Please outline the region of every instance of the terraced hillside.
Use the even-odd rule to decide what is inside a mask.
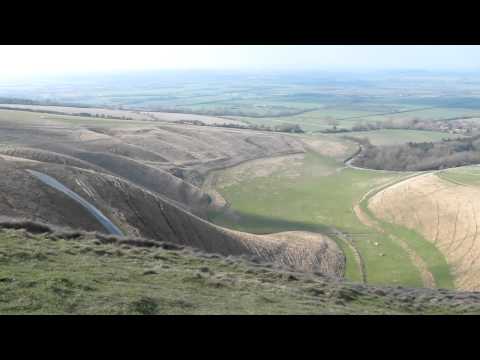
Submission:
[[[174,125],[113,127],[99,119],[87,125],[62,122],[61,118],[46,120],[39,114],[31,113],[15,114],[22,117],[23,121],[9,119],[8,113],[0,120],[0,197],[0,214],[6,217],[39,220],[51,224],[91,231],[106,231],[104,227],[93,214],[97,213],[126,235],[138,236],[192,246],[212,253],[253,256],[265,261],[282,263],[304,271],[320,271],[343,277],[345,262],[344,255],[334,242],[325,235],[305,232],[289,232],[259,236],[226,229],[212,224],[206,220],[206,213],[217,206],[212,198],[198,187],[210,170],[262,157],[283,154],[300,153],[304,151],[304,144],[294,137],[278,134],[181,125]],[[57,188],[41,181],[42,176],[58,183]],[[66,187],[65,192],[59,191],[58,187]]]

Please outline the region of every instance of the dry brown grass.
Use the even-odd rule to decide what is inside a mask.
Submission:
[[[480,191],[479,187],[458,185],[440,178],[434,174],[430,173],[414,177],[384,189],[370,199],[369,207],[378,218],[418,231],[424,238],[433,243],[443,253],[453,272],[456,287],[463,290],[480,290],[480,246],[478,228],[480,217]]]
[[[263,235],[258,235],[226,229],[222,229],[223,232],[240,241],[251,250],[251,253],[257,256],[264,261],[280,264],[299,271],[312,272],[319,272],[332,275],[343,278],[345,270],[345,257],[335,241],[322,234],[304,231],[292,231]]]
[[[302,165],[302,161],[304,160],[305,154],[299,153],[301,154],[296,154],[258,159],[247,161],[243,163],[218,172],[213,172],[207,177],[204,186],[210,188],[218,185],[222,188],[226,187],[245,181],[257,178],[268,177],[281,170],[283,176],[297,177],[301,175],[298,168]]]
[[[333,241],[319,234],[293,233],[263,236],[233,231],[216,226],[186,210],[166,198],[114,176],[83,169],[54,164],[39,163],[34,165],[11,162],[0,162],[0,169],[4,174],[0,179],[0,213],[10,217],[21,217],[34,221],[41,221],[58,226],[91,231],[103,231],[99,223],[76,203],[65,197],[60,193],[42,185],[25,170],[35,168],[52,176],[73,191],[88,199],[112,221],[118,225],[128,237],[141,237],[184,246],[190,246],[211,253],[239,256],[255,256],[262,262],[275,263],[301,271],[318,271],[334,276],[343,276],[345,260],[342,252]]]
[[[313,137],[302,137],[302,140],[305,144],[307,148],[321,155],[334,158],[343,160],[343,159],[348,157],[352,152],[352,147],[344,140],[340,140],[333,137],[317,135]]]

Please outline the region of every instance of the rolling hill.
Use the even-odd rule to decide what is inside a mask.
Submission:
[[[480,290],[479,246],[477,229],[478,225],[478,206],[479,190],[478,185],[466,182],[461,182],[462,174],[476,172],[475,168],[453,169],[446,171],[425,174],[413,177],[388,187],[372,197],[369,202],[369,207],[376,217],[390,223],[401,225],[418,233],[438,248],[445,257],[451,269],[456,288],[463,290]]]
[[[0,205],[0,214],[10,218],[23,218],[81,230],[106,232],[105,226],[92,214],[97,213],[126,236],[136,236],[192,246],[207,252],[225,255],[245,255],[269,262],[277,262],[304,271],[320,271],[337,276],[344,276],[345,257],[334,241],[322,234],[305,232],[285,232],[280,234],[256,235],[230,230],[214,225],[206,220],[207,211],[216,206],[212,198],[198,187],[209,171],[261,157],[304,152],[304,144],[293,137],[277,134],[182,125],[118,127],[102,126],[101,121],[95,121],[95,126],[72,125],[56,120],[41,126],[35,126],[35,113],[26,113],[23,123],[5,119],[0,122],[3,141],[0,150],[0,193],[3,201]],[[65,188],[64,193],[42,181],[38,178],[45,177]],[[65,192],[73,194],[70,198]]]

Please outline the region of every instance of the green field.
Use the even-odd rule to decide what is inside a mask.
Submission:
[[[380,186],[380,188],[372,192],[361,201],[360,205],[365,213],[384,229],[386,233],[399,237],[407,243],[409,247],[415,251],[425,262],[429,271],[432,273],[437,287],[441,288],[454,289],[454,280],[449,267],[443,254],[432,243],[427,241],[417,232],[398,225],[383,221],[375,217],[368,207],[368,201],[380,190],[384,188]]]
[[[149,123],[145,121],[123,120],[88,117],[43,113],[36,112],[0,109],[0,121],[15,123],[16,126],[21,126],[23,121],[28,126],[42,126],[49,122],[68,125],[81,126],[91,126],[114,127],[126,127],[144,125]]]
[[[339,120],[339,128],[350,128],[358,122],[357,117],[373,114],[375,112],[367,111],[362,109],[358,110],[352,109],[344,109],[340,108],[327,108],[308,112],[298,115],[291,116],[273,117],[254,118],[252,117],[230,117],[238,120],[242,120],[255,125],[263,125],[272,126],[291,123],[300,125],[306,132],[324,130],[330,128],[329,120],[334,119],[340,119],[354,117],[356,119],[346,120]]]
[[[342,162],[310,152],[306,154],[304,161],[296,165],[297,176],[292,176],[292,168],[286,169],[265,177],[250,177],[234,184],[228,177],[230,169],[224,170],[223,175],[225,186],[220,182],[216,187],[240,217],[236,219],[222,214],[217,214],[212,218],[216,223],[239,230],[257,233],[271,233],[290,230],[303,230],[317,232],[329,232],[332,226],[351,236],[363,259],[365,266],[367,282],[377,284],[394,284],[421,287],[422,283],[418,269],[413,265],[406,252],[395,241],[360,222],[352,209],[368,191],[389,181],[401,178],[404,174],[389,172],[381,172],[343,168]],[[445,287],[451,287],[443,258],[431,245],[421,238],[417,238],[413,241],[420,252],[431,258],[432,270],[439,278],[439,283]],[[347,249],[347,278],[358,281],[362,278],[359,267],[351,251]],[[343,240],[336,238],[339,244],[344,250],[348,247]],[[400,232],[405,229],[396,229]]]
[[[421,120],[439,120],[466,117],[464,118],[472,117],[479,121],[480,117],[480,110],[476,109],[439,108],[421,109],[404,112],[380,113],[376,110],[374,105],[370,106],[331,106],[324,108],[321,107],[322,104],[315,104],[320,107],[318,110],[309,111],[298,115],[270,117],[227,116],[230,118],[247,122],[256,125],[262,125],[273,126],[288,123],[299,124],[306,132],[316,131],[320,131],[332,128],[331,121],[336,120],[338,129],[350,129],[354,126],[363,123],[370,123],[383,122],[389,120],[410,120],[415,118]],[[403,110],[400,104],[393,108]],[[437,131],[432,133],[439,134]]]
[[[480,117],[480,109],[460,108],[456,108],[443,107],[439,106],[434,108],[404,113],[394,114],[386,116],[384,119],[390,118],[395,119],[405,119],[414,118],[430,120],[437,120],[453,118],[472,117]]]
[[[478,84],[459,79],[455,75],[412,78],[405,83],[405,74],[376,77],[371,73],[366,79],[359,75],[349,75],[340,81],[339,75],[318,74],[281,76],[258,76],[232,73],[226,78],[211,74],[193,78],[169,75],[129,78],[129,91],[125,91],[125,82],[104,84],[102,79],[92,79],[81,87],[70,84],[50,84],[48,93],[58,102],[104,107],[122,107],[126,109],[191,113],[221,116],[239,120],[255,125],[277,126],[287,123],[299,124],[306,132],[332,129],[331,121],[337,121],[337,129],[349,129],[361,123],[372,123],[390,120],[437,120],[471,118],[480,122],[480,110],[478,103],[480,92]],[[24,99],[37,99],[38,92],[21,87]],[[448,96],[444,95],[445,81],[449,78],[449,86],[456,88],[456,92]]]
[[[480,185],[480,168],[476,166],[467,166],[469,167],[456,168],[445,170],[437,173],[438,176],[454,183],[478,186]]]
[[[301,125],[307,131],[316,131],[330,128],[329,122],[333,119],[338,121],[337,127],[349,129],[357,123],[405,119],[437,120],[470,117],[480,120],[480,82],[477,74],[471,74],[467,77],[452,73],[434,73],[428,74],[398,72],[378,73],[363,73],[297,72],[288,73],[200,72],[153,72],[119,75],[106,82],[103,77],[89,76],[80,83],[70,80],[32,84],[14,84],[4,89],[0,88],[0,97],[11,98],[10,90],[15,92],[16,98],[39,101],[52,100],[56,102],[104,107],[121,107],[139,110],[164,111],[174,111],[232,117],[258,125],[279,125],[283,123],[293,123]]]

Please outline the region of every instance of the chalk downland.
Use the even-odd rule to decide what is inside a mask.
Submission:
[[[449,181],[439,174],[431,173],[412,178],[387,188],[383,190],[371,198],[369,206],[375,216],[391,223],[397,224],[416,231],[438,248],[445,257],[452,271],[456,288],[463,290],[480,290],[480,249],[477,229],[479,220],[479,214],[477,208],[480,208],[480,190],[477,186],[463,185]]]

